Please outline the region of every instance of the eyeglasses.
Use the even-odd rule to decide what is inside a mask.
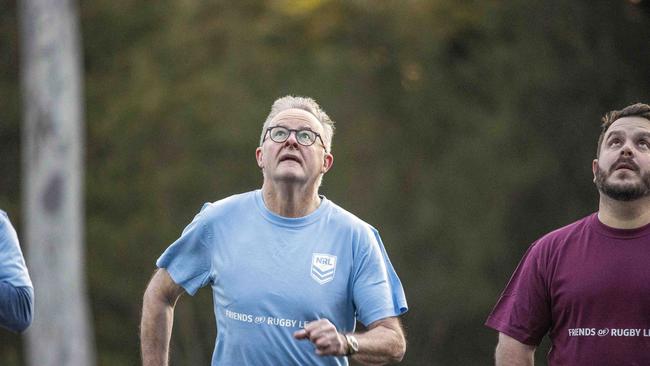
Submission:
[[[282,143],[286,141],[290,136],[293,131],[295,133],[296,141],[301,145],[306,146],[310,146],[314,144],[317,137],[320,141],[327,153],[327,149],[319,133],[317,133],[309,129],[289,129],[285,127],[281,126],[275,126],[267,129],[267,133],[271,140],[277,143]]]

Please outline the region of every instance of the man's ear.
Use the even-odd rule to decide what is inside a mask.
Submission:
[[[322,175],[323,174],[327,173],[331,168],[333,164],[333,159],[334,161],[333,155],[329,153],[326,153],[324,157],[323,163],[321,171]]]
[[[596,173],[598,169],[598,159],[594,159],[592,162],[592,166],[593,180],[595,183],[596,179]]]
[[[258,167],[262,169],[264,168],[263,163],[263,154],[262,149],[263,148],[260,147],[256,148],[255,154]]]

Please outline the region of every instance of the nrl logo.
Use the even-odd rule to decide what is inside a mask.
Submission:
[[[313,253],[312,259],[311,272],[311,277],[317,282],[322,285],[329,282],[333,280],[335,273],[337,257],[333,255],[317,253]]]

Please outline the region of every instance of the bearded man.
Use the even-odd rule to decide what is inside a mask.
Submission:
[[[495,358],[497,366],[533,365],[535,348],[547,333],[552,345],[548,357],[548,366],[569,365],[650,365],[650,248],[650,106],[639,103],[606,114],[603,118],[602,131],[598,141],[597,155],[592,164],[594,182],[600,194],[598,211],[572,224],[547,234],[533,244],[527,251],[485,324],[498,331],[499,337]]]

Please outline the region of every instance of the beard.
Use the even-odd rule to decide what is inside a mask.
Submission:
[[[604,171],[597,165],[595,176],[595,185],[601,193],[617,201],[631,201],[648,196],[650,195],[650,172],[641,175],[641,181],[634,183],[612,183],[607,181],[608,178],[612,176],[616,172],[615,168],[617,165],[615,162],[609,172]]]

